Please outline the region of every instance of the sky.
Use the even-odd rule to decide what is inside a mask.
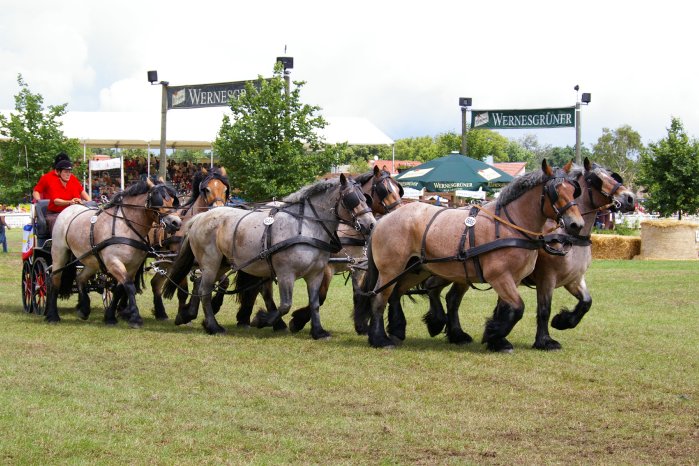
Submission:
[[[17,76],[20,72],[32,92],[42,94],[45,105],[68,103],[67,111],[160,111],[161,88],[147,83],[147,70],[157,70],[159,79],[177,85],[239,81],[271,76],[276,56],[294,57],[291,79],[307,82],[300,93],[304,103],[321,106],[323,116],[367,118],[393,139],[462,131],[459,97],[471,97],[476,110],[556,108],[574,106],[578,97],[574,85],[591,94],[591,103],[581,109],[582,143],[590,148],[602,134],[603,128],[616,129],[626,124],[639,133],[645,144],[665,138],[673,116],[681,119],[689,136],[699,138],[699,99],[696,21],[699,5],[689,0],[641,1],[610,0],[581,2],[529,0],[474,1],[466,0],[399,1],[357,0],[346,2],[298,0],[253,2],[113,0],[0,0],[0,109],[14,110],[14,96],[18,93]],[[575,146],[575,128],[537,130],[501,130],[501,134],[514,140],[533,133],[541,144]]]

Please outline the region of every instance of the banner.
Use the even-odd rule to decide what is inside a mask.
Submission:
[[[167,109],[174,109],[199,108],[223,106],[228,106],[229,99],[233,98],[237,99],[245,93],[245,86],[249,82],[255,87],[259,89],[259,80],[253,81],[244,81],[210,84],[202,84],[178,86],[167,86]]]
[[[89,160],[89,169],[93,171],[100,171],[113,169],[117,169],[121,167],[121,158],[110,158],[112,159],[98,160]]]
[[[566,107],[564,108],[530,109],[531,110],[473,110],[471,120],[471,128],[476,129],[484,128],[491,129],[541,128],[552,128],[575,127],[575,107]]]

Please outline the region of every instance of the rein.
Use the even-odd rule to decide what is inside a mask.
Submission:
[[[547,230],[540,232],[535,232],[521,227],[503,218],[484,209],[483,206],[477,205],[472,206],[476,209],[497,221],[514,229],[521,232],[532,236],[541,237],[545,236],[551,233],[560,227],[557,225]]]

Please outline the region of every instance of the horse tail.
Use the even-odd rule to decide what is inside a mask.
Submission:
[[[185,235],[182,241],[179,253],[169,270],[168,277],[162,292],[163,297],[167,299],[171,299],[178,289],[178,284],[185,278],[192,268],[195,262],[195,258],[189,242],[189,235]]]
[[[61,272],[61,276],[60,285],[58,291],[58,296],[62,299],[66,299],[70,297],[72,292],[74,282],[77,275],[77,264],[75,261],[71,261],[71,263],[65,266],[65,267]]]
[[[136,272],[134,279],[134,284],[136,289],[136,293],[141,294],[145,285],[144,275],[145,273],[145,264],[146,260],[144,259],[141,263]]]
[[[367,269],[361,284],[361,292],[357,294],[354,309],[354,315],[355,331],[360,334],[365,334],[367,330],[367,323],[371,315],[371,299],[372,293],[378,280],[378,270],[373,259],[371,236],[368,241],[367,254]]]

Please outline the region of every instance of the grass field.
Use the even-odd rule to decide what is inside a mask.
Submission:
[[[58,302],[63,321],[55,326],[22,311],[20,279],[20,231],[9,231],[11,252],[0,259],[0,464],[94,463],[99,464],[340,464],[698,464],[699,456],[699,262],[641,261],[594,261],[587,277],[594,301],[592,309],[577,329],[551,332],[565,349],[550,354],[531,349],[535,326],[535,293],[522,289],[528,310],[511,335],[514,354],[489,354],[479,342],[464,346],[448,345],[444,337],[430,338],[420,320],[426,302],[405,303],[409,335],[404,345],[393,351],[370,349],[365,338],[355,335],[350,317],[350,289],[337,276],[321,314],[325,328],[333,333],[331,341],[312,341],[307,331],[294,335],[235,328],[234,301],[225,302],[219,321],[230,330],[225,336],[209,337],[198,324],[176,328],[172,321],[156,322],[151,315],[150,290],[138,298],[145,323],[141,330],[129,329],[124,322],[109,328],[102,323],[101,299],[93,293],[93,313],[86,323],[76,318],[73,308],[76,299]],[[461,309],[463,326],[478,342],[495,302],[494,293],[470,290]],[[561,289],[554,296],[554,311],[575,301]],[[295,300],[301,305],[305,292],[298,285]],[[168,302],[168,311],[173,318],[175,302]]]

